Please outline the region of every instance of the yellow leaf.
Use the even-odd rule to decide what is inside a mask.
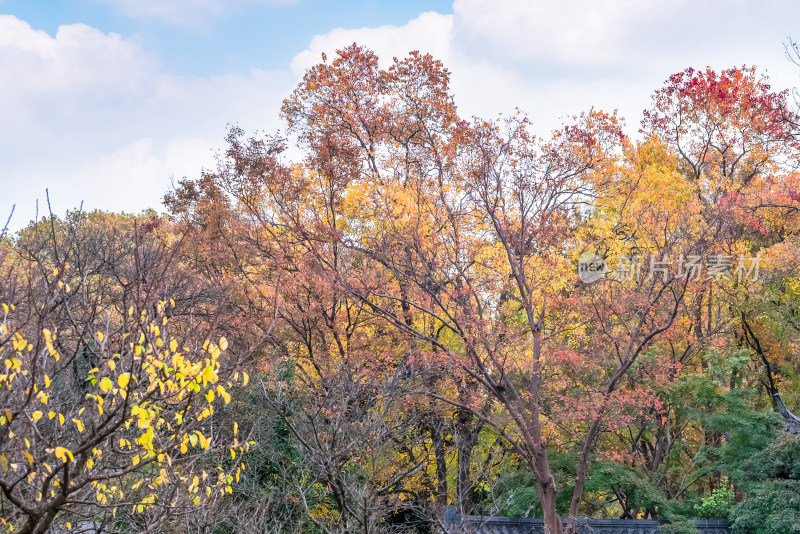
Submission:
[[[120,387],[124,389],[128,384],[129,382],[129,376],[128,372],[123,374],[119,375],[117,380]]]
[[[219,346],[222,351],[224,351],[227,349],[228,345],[227,339],[224,336],[220,338]]]
[[[56,447],[55,452],[55,456],[60,459],[63,463],[67,463],[69,457],[69,461],[74,461],[74,457],[72,453],[67,449],[63,447]]]
[[[42,417],[43,413],[40,411],[35,411],[30,415],[32,415],[33,421],[37,421]]]
[[[111,379],[107,377],[103,377],[100,381],[100,387],[103,392],[106,393],[110,390],[113,385],[113,383]]]
[[[203,369],[202,376],[202,377],[204,384],[209,381],[210,381],[214,374],[213,370],[210,365],[208,365]]]
[[[102,332],[97,332],[96,336],[97,336],[98,341],[102,343],[103,341],[105,336],[104,335]]]
[[[176,340],[174,339],[173,338],[170,342],[170,348],[171,352],[176,352],[178,347],[178,344]]]

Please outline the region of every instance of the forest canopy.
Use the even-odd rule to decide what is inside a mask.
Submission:
[[[260,532],[269,533],[442,532],[447,509],[466,515],[541,517],[552,534],[577,532],[579,518],[662,519],[690,532],[689,519],[727,519],[734,533],[799,533],[800,438],[792,431],[792,410],[800,414],[800,173],[800,117],[790,92],[775,92],[757,68],[683,70],[656,88],[634,138],[618,114],[589,109],[553,132],[539,132],[525,113],[490,120],[459,116],[445,66],[433,57],[415,52],[382,68],[374,52],[354,44],[309,69],[282,107],[286,134],[250,135],[234,125],[216,169],[179,181],[163,200],[169,213],[136,215],[74,211],[62,218],[51,214],[0,240],[0,532]]]

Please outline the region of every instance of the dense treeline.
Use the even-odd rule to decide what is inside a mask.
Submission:
[[[629,138],[619,117],[591,109],[548,137],[537,137],[523,114],[492,121],[459,117],[448,86],[448,73],[436,59],[415,53],[382,69],[372,52],[354,45],[311,69],[283,106],[288,136],[251,137],[233,127],[217,170],[181,182],[164,198],[170,214],[134,216],[78,212],[39,220],[0,244],[0,301],[2,309],[0,396],[0,504],[4,529],[27,532],[100,529],[104,532],[437,532],[446,506],[464,513],[543,517],[551,533],[573,532],[577,517],[661,518],[686,531],[685,519],[727,517],[737,532],[800,532],[800,444],[779,413],[781,401],[800,413],[797,347],[800,336],[800,194],[798,118],[786,93],[775,93],[754,68],[679,72],[654,94],[637,139]],[[288,145],[304,159],[289,162]]]

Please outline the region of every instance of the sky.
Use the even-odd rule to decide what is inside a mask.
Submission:
[[[73,209],[137,212],[150,207],[162,212],[161,199],[175,179],[199,176],[202,169],[215,167],[215,154],[223,148],[228,125],[236,124],[249,133],[281,131],[280,106],[310,66],[354,41],[372,48],[385,64],[414,50],[432,53],[450,69],[454,98],[462,116],[492,118],[520,109],[530,115],[536,135],[546,136],[569,117],[592,108],[617,112],[626,119],[628,134],[635,135],[651,95],[669,75],[689,67],[719,69],[753,64],[769,76],[776,91],[800,86],[800,68],[786,58],[783,47],[789,37],[800,40],[800,2],[789,0],[384,0],[0,0],[0,228],[15,204],[10,229],[17,230],[34,218],[38,199],[40,216],[46,211],[45,192],[48,188],[54,214]]]

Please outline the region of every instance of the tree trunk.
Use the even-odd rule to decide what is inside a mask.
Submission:
[[[594,441],[599,429],[600,417],[599,415],[593,422],[589,429],[579,458],[573,495],[571,500],[566,530],[567,534],[576,534],[577,530],[577,517],[579,510],[580,503],[582,498],[586,480],[586,475],[589,455],[593,449]]]
[[[533,455],[533,470],[538,483],[538,491],[542,508],[545,531],[549,534],[563,534],[563,522],[556,509],[557,492],[555,482],[548,462],[547,449],[543,441],[541,429],[539,405],[539,388],[541,377],[540,360],[542,347],[541,342],[541,323],[534,318],[532,307],[526,305],[526,312],[531,330],[533,341],[533,362],[531,372],[531,379],[528,385],[528,391],[530,395],[530,415],[526,437],[528,449]],[[520,290],[525,286],[519,284]],[[524,409],[519,411],[524,414]]]
[[[472,453],[477,443],[483,425],[481,421],[473,422],[474,415],[466,410],[461,410],[457,413],[455,430],[457,453],[457,502],[463,514],[471,514],[475,500],[475,482],[471,474],[472,458]]]
[[[433,445],[436,465],[436,491],[435,498],[438,505],[443,506],[447,505],[448,498],[446,454],[445,446],[442,434],[443,432],[443,426],[441,420],[438,416],[431,416],[430,427],[430,434]]]
[[[466,431],[461,436],[457,448],[457,502],[462,514],[470,514],[472,510],[473,496],[473,483],[470,471],[471,463],[471,456],[473,444],[468,441],[470,436]]]
[[[563,534],[563,522],[556,509],[556,503],[557,493],[555,483],[549,467],[546,454],[546,449],[541,445],[534,456],[533,470],[538,482],[538,491],[543,512],[543,516],[545,531],[549,534]]]

